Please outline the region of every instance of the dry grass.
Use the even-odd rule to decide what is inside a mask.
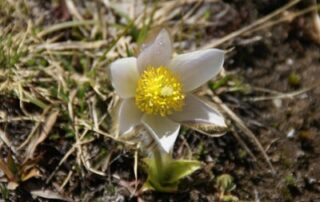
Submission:
[[[315,10],[315,6],[309,8],[302,12],[288,12],[287,10],[301,0],[295,0],[265,17],[218,40],[214,39],[208,43],[201,40],[202,32],[199,28],[211,25],[208,16],[213,15],[205,7],[219,0],[205,1],[190,0],[186,1],[172,1],[143,4],[142,1],[86,1],[66,0],[64,4],[59,1],[46,2],[41,5],[40,1],[8,0],[0,0],[0,92],[1,96],[18,99],[21,110],[21,114],[13,116],[4,111],[0,111],[0,123],[14,123],[27,122],[32,125],[32,129],[23,137],[23,141],[14,140],[1,131],[1,139],[4,144],[0,143],[0,150],[10,149],[17,164],[23,164],[29,159],[33,159],[39,146],[46,141],[56,142],[67,141],[68,148],[51,172],[43,171],[46,184],[50,185],[48,189],[39,189],[31,191],[35,196],[71,200],[63,195],[65,187],[71,187],[74,182],[70,181],[73,175],[82,176],[92,174],[114,179],[118,176],[111,176],[108,167],[117,156],[121,154],[127,144],[116,139],[112,135],[110,118],[112,109],[116,106],[118,99],[113,91],[108,78],[107,69],[108,64],[117,58],[138,54],[138,48],[144,40],[150,30],[165,25],[169,27],[176,42],[174,45],[177,51],[188,51],[200,47],[213,47],[232,48],[232,41],[244,34],[246,38],[255,37],[254,32],[264,29],[279,23],[290,22],[296,17]],[[229,120],[231,128],[239,127],[242,132],[242,136],[247,136],[255,142],[272,169],[272,165],[259,142],[236,114],[218,99],[217,103],[221,105]],[[256,157],[239,135],[235,134],[238,139],[251,156]],[[135,165],[129,165],[137,176],[138,153],[135,153]],[[136,146],[129,142],[130,148],[125,150],[135,151]],[[67,162],[72,166],[67,169],[60,169]],[[187,34],[184,30],[192,30],[192,34]],[[206,95],[210,96],[211,92],[202,91]],[[291,98],[297,94],[290,94]],[[265,99],[274,99],[267,96]],[[229,76],[227,71],[224,76]],[[287,11],[287,15],[282,14]],[[212,100],[217,101],[217,97]]]

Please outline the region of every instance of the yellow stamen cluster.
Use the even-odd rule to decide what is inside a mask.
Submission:
[[[170,114],[175,111],[180,111],[184,105],[184,101],[185,97],[182,91],[182,85],[180,81],[177,76],[175,76],[173,72],[167,68],[162,66],[157,68],[151,67],[147,68],[143,73],[138,81],[136,91],[135,102],[139,109],[143,112],[148,114],[166,116]]]

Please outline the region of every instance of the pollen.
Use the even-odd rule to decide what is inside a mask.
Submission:
[[[147,68],[142,74],[137,84],[135,99],[135,103],[140,110],[145,113],[155,115],[166,116],[171,114],[175,111],[180,111],[184,104],[185,96],[182,91],[182,85],[179,79],[172,71],[165,67],[162,66],[157,68],[151,67]]]

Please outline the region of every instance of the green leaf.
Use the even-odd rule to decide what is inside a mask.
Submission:
[[[144,159],[145,165],[146,163],[145,169],[148,175],[148,178],[144,185],[143,191],[150,190],[156,190],[162,192],[177,192],[180,180],[188,176],[201,167],[201,163],[199,161],[191,160],[174,160],[168,155],[165,156],[163,156],[163,161],[160,168],[158,163],[155,158],[148,158]]]
[[[210,86],[212,90],[216,90],[219,89],[219,88],[224,86],[227,85],[228,81],[229,81],[233,78],[229,75],[224,76],[226,77],[221,78],[221,79],[214,82],[210,85]]]
[[[191,160],[176,160],[172,161],[168,168],[167,173],[168,181],[171,182],[175,182],[180,180],[181,179],[186,177],[191,174],[197,170],[201,167],[201,163],[199,161]]]
[[[223,174],[219,176],[218,176],[216,180],[216,184],[219,188],[220,190],[224,192],[228,192],[232,191],[235,187],[234,183],[233,182],[233,177],[231,175],[227,174]]]
[[[224,195],[221,200],[223,202],[238,202],[239,201],[238,197],[231,195]]]
[[[137,40],[137,44],[140,45],[141,45],[146,38],[149,30],[149,24],[143,24],[143,26],[139,32],[138,36],[136,40]]]
[[[150,191],[148,190],[154,191],[165,192],[169,193],[176,192],[178,189],[179,181],[174,183],[166,183],[162,184],[160,183],[156,180],[150,177],[148,177],[148,180],[144,183],[143,188],[142,190],[145,191]]]

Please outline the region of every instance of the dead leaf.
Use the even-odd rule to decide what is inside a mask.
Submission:
[[[0,158],[0,168],[6,176],[7,177],[9,181],[16,181],[16,178],[13,172],[11,171],[6,162],[4,162],[4,160]]]
[[[32,158],[35,151],[38,145],[44,141],[47,137],[52,129],[57,119],[59,112],[58,110],[53,110],[55,111],[49,112],[50,114],[45,121],[44,126],[39,128],[41,128],[38,133],[35,134],[30,141],[26,149],[26,157],[28,158]]]
[[[10,190],[14,190],[20,185],[18,183],[11,181],[13,182],[9,182],[7,186],[7,189]]]
[[[205,135],[207,135],[211,137],[220,137],[224,135],[227,131],[227,127],[225,127],[208,123],[192,122],[187,122],[183,123],[185,126],[199,132]]]
[[[10,152],[7,157],[7,162],[6,164],[10,170],[14,175],[14,176],[18,176],[19,171],[20,167],[19,166],[14,160]]]
[[[24,181],[25,181],[31,178],[36,177],[37,177],[41,176],[40,172],[37,168],[33,168],[31,169],[26,172],[24,171],[25,172],[21,174],[21,180]]]
[[[37,190],[31,190],[31,194],[38,197],[49,199],[53,199],[67,201],[73,201],[72,199],[65,197],[58,193],[51,190],[39,189]]]
[[[16,153],[16,149],[15,148],[11,142],[7,137],[7,135],[4,131],[0,129],[0,140],[1,140],[10,148],[13,153]]]

